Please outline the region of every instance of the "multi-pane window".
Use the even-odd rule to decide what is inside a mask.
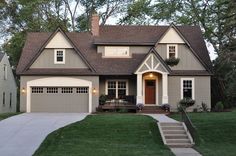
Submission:
[[[182,79],[182,97],[180,98],[189,98],[194,99],[194,80],[192,79]]]
[[[65,87],[61,88],[61,93],[73,93],[73,88],[69,87]]]
[[[126,94],[126,81],[118,81],[118,97],[123,96],[127,95]]]
[[[12,93],[10,93],[10,99],[9,106],[11,109],[12,105]]]
[[[117,98],[121,98],[123,96],[127,95],[127,81],[117,80],[118,81],[112,80],[108,81],[107,82],[107,93],[110,97]]]
[[[173,57],[177,58],[177,45],[168,45],[167,52],[168,53],[167,56],[168,58],[172,58]]]
[[[58,93],[58,88],[56,87],[48,87],[47,89],[47,93]]]
[[[79,87],[77,88],[76,89],[76,93],[88,93],[88,87]]]
[[[4,80],[7,80],[7,65],[5,63],[3,69],[4,67],[3,71],[4,69]]]
[[[55,53],[54,56],[55,54],[55,59],[54,63],[59,64],[64,64],[65,62],[65,50],[63,49],[56,49],[54,53]]]
[[[5,105],[5,92],[3,92],[3,101],[2,102],[4,107]]]
[[[32,87],[32,93],[43,93],[43,87]]]
[[[108,81],[107,86],[108,84],[107,88],[107,92],[110,97],[116,98],[116,81]]]

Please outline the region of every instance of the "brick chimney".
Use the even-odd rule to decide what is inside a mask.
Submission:
[[[99,36],[99,19],[100,19],[98,14],[92,14],[91,21],[91,32],[93,36]]]

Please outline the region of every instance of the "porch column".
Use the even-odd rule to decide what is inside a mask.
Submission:
[[[136,104],[141,103],[143,103],[142,88],[142,74],[137,74],[137,91]]]
[[[162,104],[164,104],[168,103],[168,77],[167,73],[163,73],[165,74],[162,74]]]

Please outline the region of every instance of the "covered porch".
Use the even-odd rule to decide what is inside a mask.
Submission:
[[[170,69],[163,61],[163,60],[156,51],[151,51],[149,54],[138,68],[135,73],[137,77],[137,91],[136,104],[144,104],[144,106],[159,106],[163,104],[168,104],[168,74],[170,73]]]

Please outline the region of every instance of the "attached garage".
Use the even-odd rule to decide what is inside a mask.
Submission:
[[[85,80],[73,78],[61,77],[52,77],[50,78],[46,78],[34,80],[27,82],[27,90],[30,92],[27,95],[27,112],[54,112],[61,113],[59,112],[70,113],[84,113],[91,112],[91,97],[92,99],[91,90],[92,82]]]

